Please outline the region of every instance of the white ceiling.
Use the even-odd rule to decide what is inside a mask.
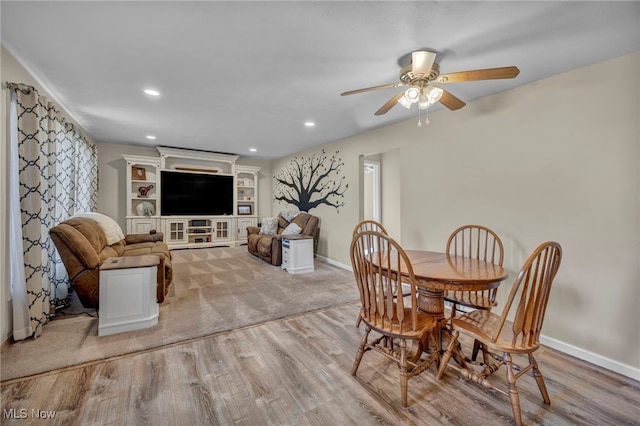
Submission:
[[[573,69],[640,50],[640,2],[404,2],[335,2],[319,1],[279,2],[161,1],[117,2],[1,1],[1,43],[98,142],[173,146],[239,154],[243,156],[270,159],[415,117],[417,112],[397,106],[384,116],[373,116],[374,112],[401,89],[388,89],[343,97],[339,93],[363,87],[398,82],[398,72],[411,51],[425,48],[436,51],[442,73],[515,65],[522,71],[516,79],[447,84],[449,91],[466,102]],[[142,92],[146,86],[158,89],[162,96],[153,99]],[[306,119],[316,121],[315,129],[303,126]],[[154,142],[145,138],[149,133],[158,137]]]

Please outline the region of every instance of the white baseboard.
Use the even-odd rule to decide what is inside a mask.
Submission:
[[[316,255],[315,257],[320,260],[331,265],[350,271],[353,271],[352,267],[349,265],[344,264],[328,258],[324,257],[325,256]]]
[[[640,369],[608,358],[598,354],[589,351],[585,349],[574,346],[556,339],[541,335],[540,340],[541,344],[598,366],[615,372],[635,380],[640,381]]]

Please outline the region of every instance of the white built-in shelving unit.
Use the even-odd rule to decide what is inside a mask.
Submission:
[[[160,223],[159,208],[159,196],[160,158],[147,157],[131,155],[123,155],[127,165],[126,212],[127,210],[127,233],[149,233],[150,230],[159,228]],[[145,212],[145,203],[148,209]]]
[[[164,238],[170,248],[203,247],[246,244],[247,235],[246,227],[258,225],[258,182],[260,167],[236,165],[237,156],[233,155],[164,147],[157,147],[160,157],[147,157],[131,155],[123,155],[127,165],[127,203],[127,233],[147,233],[153,229],[164,232]],[[162,170],[182,171],[230,175],[234,177],[234,214],[218,216],[161,216],[160,201],[161,188],[160,174]]]
[[[237,239],[240,241],[246,241],[247,237],[247,226],[257,226],[258,220],[258,214],[257,210],[258,206],[258,179],[259,167],[250,166],[236,165],[236,213],[238,216],[236,220],[237,232]]]

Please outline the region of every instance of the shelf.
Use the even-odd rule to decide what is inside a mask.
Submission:
[[[155,147],[160,154],[161,164],[161,168],[165,170],[188,169],[211,173],[214,168],[217,174],[233,174],[235,162],[239,157],[235,155],[224,154],[200,151],[176,148],[162,147]]]
[[[160,157],[152,157],[133,155],[122,155],[126,161],[127,195],[126,204],[127,234],[134,230],[138,233],[145,233],[152,229],[163,231],[165,240],[171,248],[203,247],[246,243],[246,227],[257,225],[258,219],[259,174],[260,168],[256,166],[236,165],[239,156],[165,147],[156,147]],[[233,192],[234,214],[228,215],[161,216],[161,174],[163,170],[187,170],[192,173],[204,173],[229,176],[233,176],[234,186]],[[148,203],[153,204],[152,215],[143,216],[141,202],[147,206],[147,213],[151,212]],[[146,190],[147,197],[141,197],[140,193],[146,193],[144,188],[151,187]]]
[[[131,233],[134,229],[137,231],[148,228],[155,229],[158,223],[151,219],[158,217],[159,195],[157,192],[160,162],[160,158],[138,156],[134,155],[123,155],[127,165],[127,218],[132,218],[136,221],[127,221],[127,233]],[[153,206],[148,213],[154,213],[149,216],[144,215],[140,204],[145,202],[149,203]],[[147,196],[141,196],[141,187]]]
[[[211,243],[211,236],[195,237],[194,238],[191,234],[189,237],[189,243],[192,244],[198,244]]]
[[[255,168],[247,166],[236,166],[237,181],[236,179],[237,214],[239,219],[243,217],[249,217],[257,214],[257,199],[258,193],[257,191],[258,175],[259,168]],[[242,239],[246,238],[246,232],[244,232],[241,237]]]

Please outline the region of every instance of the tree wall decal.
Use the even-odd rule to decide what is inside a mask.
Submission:
[[[320,155],[314,154],[308,158],[295,156],[286,168],[282,170],[274,177],[276,181],[274,196],[275,201],[282,201],[297,206],[299,210],[308,212],[312,209],[321,205],[335,207],[339,213],[339,208],[345,205],[344,198],[344,193],[348,187],[344,176],[339,179],[335,176],[340,174],[340,169],[344,164],[341,159],[337,157],[338,151],[329,158],[323,149]]]

